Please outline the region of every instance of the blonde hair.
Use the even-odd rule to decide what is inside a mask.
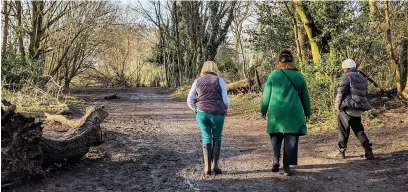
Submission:
[[[213,74],[217,75],[217,73],[219,73],[218,67],[217,66],[215,62],[211,61],[206,61],[206,63],[205,61],[201,70],[200,76],[204,76],[204,75],[213,73]]]

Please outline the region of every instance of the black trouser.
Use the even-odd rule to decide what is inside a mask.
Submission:
[[[341,111],[338,115],[338,123],[339,135],[338,146],[340,150],[345,151],[347,147],[348,140],[350,133],[350,126],[351,128],[355,134],[355,135],[362,145],[365,148],[369,146],[369,140],[366,135],[364,131],[364,128],[361,121],[361,117],[357,117],[349,116],[345,111]]]
[[[283,164],[286,165],[296,165],[298,164],[297,159],[298,161],[298,149],[299,135],[292,134],[274,133],[273,134],[269,134],[271,140],[273,152],[274,159],[273,160],[274,165],[278,165],[279,163],[280,154],[282,143],[283,139],[284,140],[283,151],[284,151],[283,156]]]

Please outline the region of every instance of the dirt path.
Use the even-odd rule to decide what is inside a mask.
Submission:
[[[379,158],[372,161],[363,160],[360,156],[364,151],[359,146],[352,135],[347,160],[339,161],[328,159],[326,154],[332,150],[336,137],[336,132],[324,133],[312,132],[300,140],[300,156],[295,175],[288,178],[279,173],[271,173],[271,149],[269,139],[264,131],[265,121],[246,121],[239,115],[228,116],[225,125],[221,158],[221,166],[224,175],[203,179],[201,175],[201,152],[200,133],[195,121],[193,112],[189,110],[185,103],[172,100],[166,92],[156,88],[139,88],[137,89],[117,89],[89,90],[75,93],[91,104],[105,105],[110,114],[102,125],[107,134],[106,143],[92,150],[97,158],[87,159],[80,164],[71,165],[58,171],[51,172],[43,182],[33,182],[9,191],[234,191],[382,191],[408,191],[408,119],[407,110],[400,111],[399,121],[381,128],[368,129],[367,133],[374,144],[374,151]],[[118,92],[121,99],[109,101],[102,100],[103,95]]]

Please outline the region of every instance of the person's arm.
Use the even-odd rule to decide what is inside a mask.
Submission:
[[[261,115],[265,117],[268,110],[270,99],[271,94],[272,90],[272,74],[270,74],[264,88],[262,100],[261,107]]]
[[[340,85],[337,90],[337,94],[335,100],[335,106],[334,106],[336,111],[339,112],[340,112],[341,105],[344,100],[347,96],[350,89],[350,81],[348,77],[349,76],[343,75],[341,79],[341,81]]]
[[[306,117],[310,117],[312,113],[311,110],[311,106],[309,92],[308,94],[307,84],[303,77],[302,75],[302,77],[304,82],[302,87],[301,94],[301,98],[304,111]]]
[[[198,80],[195,80],[189,92],[187,100],[187,105],[188,103],[189,108],[195,111],[196,111],[196,93],[197,95],[196,88],[196,81]]]
[[[221,78],[219,78],[219,83],[221,88],[222,94],[222,96],[223,102],[226,107],[226,109],[228,109],[230,104],[230,100],[227,93],[227,89],[225,81]]]

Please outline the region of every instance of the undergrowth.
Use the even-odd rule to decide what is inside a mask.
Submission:
[[[27,84],[23,85],[20,89],[16,90],[10,90],[5,88],[3,83],[2,85],[1,96],[2,101],[4,99],[15,105],[16,105],[16,112],[29,113],[57,112],[61,110],[67,108],[68,105],[81,105],[82,102],[78,100],[75,96],[62,94],[61,89],[50,86],[48,86],[45,88],[40,88],[37,86],[31,84]]]
[[[173,98],[179,101],[186,101],[187,99],[187,97],[191,87],[190,85],[186,85],[182,86],[173,91],[173,93],[171,95]]]

